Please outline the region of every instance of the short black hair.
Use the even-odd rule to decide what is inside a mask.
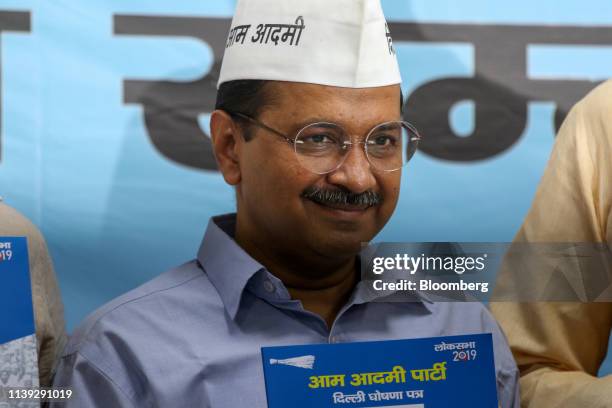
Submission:
[[[270,81],[262,80],[236,80],[222,83],[217,92],[217,96],[215,109],[223,110],[229,113],[241,113],[252,117],[256,117],[264,107],[270,104],[270,92],[265,92],[266,84]]]
[[[269,91],[266,85],[271,81],[265,80],[235,80],[222,83],[218,88],[215,109],[224,111],[230,114],[235,113],[240,113],[255,118],[259,115],[264,108],[274,103],[274,97],[273,93]],[[400,109],[402,113],[404,102],[403,94],[400,90]],[[244,127],[245,133],[245,140],[250,140],[250,135],[248,131],[248,127]],[[246,125],[245,121],[241,121]]]
[[[271,93],[266,91],[268,80],[235,80],[222,83],[218,88],[215,109],[224,111],[230,114],[239,113],[255,118],[260,114],[264,107],[268,106],[273,102]],[[240,120],[243,125],[244,137],[247,141],[251,139],[248,123],[235,116],[232,116],[236,119]]]

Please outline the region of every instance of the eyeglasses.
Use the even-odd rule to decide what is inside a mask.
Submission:
[[[416,151],[421,137],[418,132],[410,123],[403,121],[392,121],[379,124],[369,131],[363,142],[354,142],[342,126],[327,122],[318,122],[307,125],[297,132],[295,138],[290,138],[285,134],[245,114],[233,112],[228,112],[231,116],[243,119],[284,139],[293,146],[298,162],[306,169],[317,174],[327,174],[341,167],[346,159],[349,149],[354,145],[363,144],[366,157],[372,167],[382,172],[392,172],[401,169],[412,157]]]

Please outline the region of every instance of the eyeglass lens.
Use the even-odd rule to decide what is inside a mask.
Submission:
[[[351,147],[351,139],[341,126],[330,123],[315,123],[307,126],[299,132],[295,140],[295,149],[298,160],[303,167],[318,174],[324,174],[332,171],[341,166]],[[370,132],[363,143],[367,158],[373,167],[382,171],[392,171],[401,169],[410,159],[416,149],[418,138],[415,130],[408,124],[404,122],[390,122],[379,125]]]

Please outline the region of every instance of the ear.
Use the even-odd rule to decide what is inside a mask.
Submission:
[[[210,125],[211,137],[214,153],[218,167],[226,182],[231,185],[237,185],[241,180],[241,176],[239,158],[239,149],[242,142],[242,136],[239,129],[232,118],[227,112],[220,110],[216,110],[211,114]]]

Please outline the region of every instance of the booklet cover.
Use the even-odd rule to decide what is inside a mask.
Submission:
[[[27,242],[25,237],[0,237],[0,401],[6,401],[6,389],[12,387],[39,387],[38,377],[37,349],[29,268]]]
[[[492,337],[491,333],[470,335],[415,339],[337,344],[325,344],[262,348],[262,355],[268,404],[268,408],[345,407],[367,407],[426,408],[469,407],[498,408]]]

